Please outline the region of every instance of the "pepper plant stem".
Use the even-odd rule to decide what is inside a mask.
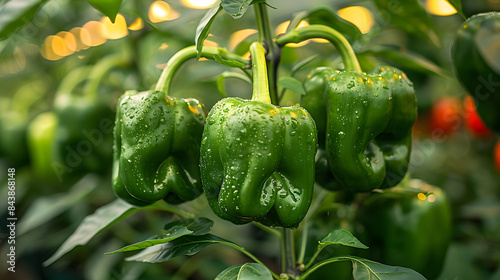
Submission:
[[[161,74],[159,79],[156,85],[155,90],[164,92],[168,95],[170,86],[173,78],[175,74],[183,63],[184,63],[190,59],[198,57],[197,56],[196,46],[190,46],[181,50],[174,55],[170,58]],[[201,57],[209,59],[214,59],[214,56],[218,55],[224,59],[229,60],[233,60],[247,64],[248,61],[235,54],[231,53],[226,50],[221,48],[207,47],[203,47],[201,53]]]
[[[55,94],[55,103],[66,103],[67,101],[65,96],[71,95],[71,93],[82,81],[86,80],[91,71],[92,67],[90,66],[83,66],[76,68],[71,71],[64,77],[59,85],[57,90]]]
[[[288,228],[283,228],[282,241],[282,257],[281,261],[282,267],[282,272],[294,277],[298,275],[296,268],[295,261],[295,255],[294,244],[293,231]]]
[[[308,238],[310,223],[309,225],[308,221],[305,221],[303,228],[301,239],[301,244],[299,254],[297,261],[299,265],[303,265],[304,260],[305,256],[306,247],[307,243],[307,238]]]
[[[87,83],[84,89],[84,96],[94,101],[97,97],[98,89],[101,82],[109,71],[116,67],[128,65],[130,60],[129,57],[128,52],[123,52],[107,56],[100,61],[94,66],[89,74]]]
[[[267,58],[268,64],[267,72],[271,103],[275,105],[279,105],[278,95],[277,90],[277,71],[281,56],[280,48],[276,42],[275,37],[272,30],[266,4],[264,3],[259,3],[254,5],[255,16],[259,33],[259,40],[266,46],[268,50],[268,54]]]
[[[306,270],[298,279],[303,280],[301,279],[305,279],[308,277],[315,271],[321,267],[327,264],[342,261],[348,261],[352,259],[348,256],[345,256],[341,257],[331,258],[320,262],[315,265],[309,269]]]
[[[334,45],[342,58],[346,71],[351,71],[362,72],[361,68],[353,49],[345,37],[340,33],[329,27],[321,25],[312,25],[293,30],[277,38],[278,45],[283,46],[289,43],[299,43],[306,40],[316,38],[322,38],[327,40]]]
[[[232,243],[223,243],[223,244],[231,247],[236,249],[247,256],[251,259],[257,263],[267,267],[266,265],[255,256],[251,253],[246,250],[242,247],[236,244]],[[272,274],[273,278],[277,279],[281,279],[280,278],[277,274],[270,270],[271,274]]]
[[[261,44],[255,41],[250,47],[250,51],[252,63],[253,77],[253,88],[252,101],[259,101],[267,103],[271,103],[271,99],[269,93],[269,87],[266,66],[265,50]]]

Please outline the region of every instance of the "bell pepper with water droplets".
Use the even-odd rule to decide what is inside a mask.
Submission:
[[[191,200],[199,196],[202,192],[199,163],[200,159],[200,144],[207,111],[198,100],[190,98],[186,99],[169,97],[170,87],[174,76],[183,63],[190,59],[197,57],[197,50],[194,45],[183,49],[170,58],[161,74],[154,91],[139,92],[135,91],[126,92],[118,101],[115,134],[113,172],[112,181],[113,189],[117,196],[128,202],[138,206],[150,204],[158,200],[163,199],[169,203],[179,203]],[[235,60],[245,63],[244,59],[219,48],[203,47],[200,56],[213,59],[218,56],[231,60]]]
[[[179,203],[194,199],[202,193],[199,166],[199,150],[206,113],[204,108],[196,99],[183,99],[171,97],[160,91],[148,91],[144,92],[128,91],[118,101],[115,134],[113,177],[113,188],[118,197],[135,205],[146,205],[162,199],[170,203]]]
[[[265,66],[264,50],[260,44],[254,43],[250,48],[254,70],[254,88],[252,100],[245,100],[238,98],[227,98],[220,101],[213,107],[207,118],[201,148],[201,170],[203,187],[212,210],[220,217],[237,224],[259,221],[269,226],[297,227],[306,214],[311,202],[314,182],[314,160],[317,142],[317,131],[313,120],[307,111],[299,107],[291,107],[281,108],[270,103]]]
[[[325,148],[328,161],[328,165],[333,176],[330,181],[334,180],[338,183],[325,185],[335,189],[342,188],[357,192],[370,191],[374,189],[392,187],[401,181],[407,171],[411,146],[411,129],[417,115],[417,104],[413,86],[404,73],[394,67],[380,67],[372,75],[355,71],[341,72],[326,68],[315,69],[304,83],[307,93],[302,102],[303,106],[310,111],[319,124],[320,146]],[[324,99],[323,105],[310,101],[310,99]],[[323,174],[317,178],[326,178]],[[316,104],[314,108],[308,104]]]

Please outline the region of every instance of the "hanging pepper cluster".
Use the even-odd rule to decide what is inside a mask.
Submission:
[[[212,108],[207,116],[204,108],[197,100],[172,98],[166,94],[174,73],[185,60],[195,56],[194,46],[184,49],[169,61],[158,83],[156,91],[139,92],[131,91],[124,94],[118,103],[115,133],[115,147],[113,173],[113,187],[118,196],[134,205],[146,205],[162,199],[170,203],[178,203],[194,199],[204,191],[211,208],[220,218],[239,224],[257,221],[266,225],[296,228],[305,216],[311,203],[315,181],[332,190],[346,189],[352,192],[366,192],[379,188],[393,187],[401,181],[407,172],[411,146],[411,129],[417,114],[417,103],[412,83],[401,70],[388,66],[380,67],[371,73],[362,72],[352,48],[342,35],[329,27],[312,25],[299,30],[294,30],[277,39],[277,44],[282,46],[316,37],[325,37],[337,47],[346,67],[343,72],[322,66],[312,71],[303,84],[306,93],[301,102],[303,107],[282,107],[271,103],[265,53],[261,44],[253,43],[250,48],[253,78],[253,99],[229,98],[222,99]],[[243,60],[219,49],[203,48],[202,56],[213,58],[218,55]]]

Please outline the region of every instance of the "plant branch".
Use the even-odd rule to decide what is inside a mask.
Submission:
[[[350,260],[352,259],[347,256],[343,257],[341,257],[331,258],[320,262],[315,265],[309,269],[306,270],[298,279],[303,280],[301,279],[306,279],[308,276],[321,267],[327,264],[342,261]]]
[[[259,33],[259,39],[263,44],[266,48],[268,52],[267,55],[268,66],[267,70],[268,74],[268,79],[270,95],[272,104],[278,105],[277,78],[277,71],[281,56],[281,52],[280,48],[276,42],[275,38],[270,22],[269,15],[268,15],[266,3],[259,3],[254,5],[255,16]]]
[[[63,102],[67,102],[64,96],[71,95],[71,92],[82,82],[87,79],[91,71],[92,67],[90,66],[81,66],[74,69],[67,74],[61,81],[55,94],[55,103]]]
[[[260,229],[269,233],[281,239],[282,237],[282,235],[280,231],[273,229],[269,227],[265,226],[262,224],[258,222],[252,222],[252,224]]]
[[[327,40],[334,45],[342,58],[346,71],[353,71],[362,72],[361,68],[353,49],[345,37],[340,33],[329,27],[321,25],[310,25],[299,29],[293,30],[277,38],[277,43],[281,46],[291,43],[299,43],[306,40],[317,38],[322,38]]]
[[[314,254],[311,258],[307,264],[304,269],[307,270],[308,270],[309,266],[310,268],[311,266],[314,262],[317,257],[322,250],[324,248],[320,247],[322,248],[317,249]]]
[[[125,66],[130,63],[130,56],[127,52],[109,55],[105,57],[92,67],[92,69],[88,77],[88,81],[84,89],[84,96],[89,99],[94,100],[97,96],[98,89],[101,82],[109,71],[114,68],[120,66]]]
[[[179,51],[175,55],[170,58],[161,74],[157,84],[155,90],[164,92],[168,95],[170,86],[172,81],[175,74],[182,64],[191,59],[197,57],[197,52],[195,46],[189,46]],[[214,59],[214,55],[218,55],[224,59],[229,60],[233,60],[247,64],[248,61],[235,54],[231,53],[226,50],[221,48],[207,47],[203,47],[201,53],[201,57],[209,59]]]
[[[310,226],[308,221],[306,221],[303,226],[304,226],[304,228],[302,232],[300,250],[299,255],[297,261],[297,262],[299,265],[303,264],[305,256],[306,247],[307,243],[307,239],[309,232],[309,226]]]
[[[146,206],[140,208],[146,210],[158,210],[168,212],[179,215],[181,217],[187,219],[194,219],[196,216],[193,214],[180,209],[169,205],[163,202],[160,202]]]
[[[246,250],[242,247],[236,244],[228,242],[225,242],[221,244],[223,244],[234,248],[238,250],[244,254],[257,263],[267,267],[265,264],[252,254]],[[271,273],[273,277],[274,278],[278,280],[281,279],[279,275],[270,270]]]
[[[282,239],[282,256],[281,260],[282,272],[293,277],[297,276],[298,274],[296,267],[295,258],[293,231],[288,228],[283,228],[282,234],[283,238]]]

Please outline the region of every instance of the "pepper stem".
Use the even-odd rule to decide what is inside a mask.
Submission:
[[[296,268],[295,256],[293,231],[288,228],[283,228],[282,235],[282,251],[281,262],[282,272],[294,278],[298,275]]]
[[[310,25],[299,29],[293,30],[277,38],[277,42],[280,46],[284,46],[289,43],[299,43],[306,40],[316,38],[322,38],[328,40],[332,44],[333,44],[338,51],[344,63],[346,71],[351,71],[362,72],[361,68],[358,61],[355,53],[348,41],[342,34],[329,27],[321,25]]]
[[[88,76],[88,81],[84,89],[84,96],[92,100],[96,99],[99,86],[101,82],[109,71],[115,67],[123,65],[127,65],[129,62],[129,55],[122,53],[107,56],[93,66],[91,71]]]
[[[190,59],[198,57],[197,56],[196,46],[190,46],[181,50],[175,54],[170,58],[161,74],[159,79],[156,85],[155,90],[165,92],[168,96],[169,92],[169,89],[175,74],[183,63],[184,63]],[[248,61],[235,54],[229,52],[224,49],[220,48],[208,47],[203,47],[200,56],[209,59],[214,59],[214,56],[218,55],[224,59],[229,60],[236,60],[245,64],[249,62]]]
[[[253,72],[253,88],[252,101],[258,101],[267,103],[271,104],[271,97],[270,99],[268,80],[267,69],[266,64],[265,51],[262,45],[258,41],[251,44],[249,51],[251,55],[252,66]]]
[[[269,15],[268,15],[266,3],[259,3],[255,4],[254,3],[255,17],[259,33],[259,41],[265,45],[268,51],[266,59],[267,59],[267,68],[268,80],[270,95],[271,100],[272,104],[279,105],[278,93],[277,88],[277,77],[278,67],[281,57],[281,50],[276,42],[272,27],[271,26]]]
[[[67,102],[67,96],[71,95],[73,91],[81,82],[85,81],[91,72],[92,66],[82,66],[77,68],[76,68],[71,71],[64,77],[59,85],[57,90],[55,94],[55,104],[59,103],[64,104]]]

